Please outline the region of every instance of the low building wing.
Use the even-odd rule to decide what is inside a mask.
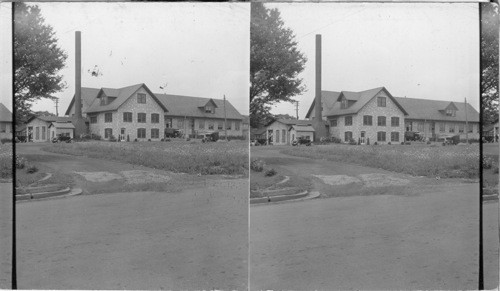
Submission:
[[[226,99],[225,108],[226,113],[224,116],[224,100],[211,98],[196,97],[168,94],[162,94],[156,93],[155,95],[163,105],[169,109],[169,115],[176,116],[181,116],[204,118],[217,118],[222,119],[226,117],[228,119],[238,119],[242,121],[243,117],[230,102]]]
[[[465,122],[466,120],[470,122],[479,122],[479,113],[470,104],[463,102],[455,102],[436,100],[418,99],[414,98],[394,97],[405,109],[408,113],[407,119],[424,120],[449,121],[461,121]],[[447,114],[447,110],[453,110],[454,109],[456,114]]]

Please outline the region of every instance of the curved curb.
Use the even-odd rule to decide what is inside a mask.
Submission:
[[[291,195],[284,195],[268,197],[256,198],[250,199],[250,204],[273,204],[287,202],[292,202],[312,199],[316,198],[320,196],[320,192],[312,192],[304,191],[302,192],[297,194]]]
[[[485,202],[485,201],[498,200],[499,198],[498,194],[491,194],[489,195],[483,195],[482,197],[482,201]]]
[[[39,200],[50,199],[55,198],[72,196],[81,194],[82,193],[82,189],[78,188],[70,189],[69,187],[58,191],[49,192],[35,193],[24,194],[20,195],[16,195],[16,202]]]

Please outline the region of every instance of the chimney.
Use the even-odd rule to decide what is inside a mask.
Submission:
[[[74,104],[75,108],[75,113],[74,117],[75,117],[73,124],[75,127],[74,133],[74,137],[79,137],[83,134],[87,132],[87,128],[82,116],[81,83],[81,32],[76,30],[75,35],[75,100]]]
[[[75,35],[75,104],[75,117],[79,119],[83,118],[82,117],[81,106],[82,106],[81,93],[81,32],[76,30]]]
[[[316,35],[316,46],[315,69],[315,118],[318,122],[318,120],[322,120],[322,115],[321,92],[321,39],[321,35],[317,34],[319,35]]]
[[[322,101],[321,103],[322,95],[322,86],[321,81],[322,75],[321,44],[321,35],[317,34],[316,37],[316,45],[315,70],[316,74],[315,79],[315,116],[313,124],[313,128],[315,129],[314,140],[316,141],[320,141],[321,137],[327,137],[327,129],[322,118]]]

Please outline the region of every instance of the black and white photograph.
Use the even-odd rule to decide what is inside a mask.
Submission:
[[[498,123],[498,69],[480,67],[480,12],[478,3],[252,3],[251,20],[251,59],[250,122],[251,126],[250,219],[250,289],[255,290],[277,289],[296,290],[344,290],[477,289],[482,282],[487,290],[498,286],[498,133],[492,133],[493,141],[483,144],[485,156],[484,173],[491,176],[484,184],[484,241],[480,241],[480,159],[481,125]],[[482,26],[491,25],[496,48],[489,42],[498,61],[498,29],[492,18]],[[480,93],[481,74],[491,74],[490,87]],[[484,4],[482,11],[490,17],[498,17],[497,6]],[[480,115],[480,97],[490,100],[489,114]],[[484,263],[480,261],[480,243],[483,247]]]
[[[248,223],[248,147],[249,5],[237,3],[14,3],[14,90],[16,129],[16,249],[17,289],[133,289],[154,290],[247,289]]]
[[[499,180],[499,12],[497,3],[426,1],[230,1],[226,2],[114,1],[63,1],[0,2],[0,289],[59,290],[498,290],[500,273]]]

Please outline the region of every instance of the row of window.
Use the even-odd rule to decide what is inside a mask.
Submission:
[[[364,115],[363,118],[363,125],[368,126],[372,126],[373,124],[372,116],[370,115]],[[377,125],[380,126],[386,126],[386,117],[384,116],[378,116],[377,119]],[[352,116],[345,116],[344,119],[344,125],[347,126],[352,126],[353,122],[352,121]],[[394,127],[398,127],[400,122],[398,117],[391,117],[391,126]],[[338,120],[336,119],[330,119],[330,126],[334,127],[338,126]]]
[[[205,129],[205,127],[209,130],[214,130],[216,125],[218,130],[223,130],[224,128],[224,121],[221,120],[216,122],[213,120],[206,121],[202,119],[198,119],[198,128],[201,129]],[[177,128],[179,129],[183,129],[184,127],[184,120],[182,119],[177,119]],[[234,121],[234,130],[240,130],[240,122],[238,121]],[[189,128],[194,128],[194,124],[192,119],[187,119],[188,124],[187,124]],[[232,130],[233,129],[231,120],[230,122],[229,120],[226,125],[226,129],[228,130]],[[166,126],[168,127],[172,127],[172,120],[167,118],[166,122]]]
[[[377,141],[380,142],[385,142],[386,140],[386,132],[380,131],[378,132],[377,133]],[[399,142],[400,138],[400,136],[399,132],[391,132],[391,142]],[[346,131],[344,134],[344,141],[348,142],[352,140],[352,132],[350,131]],[[363,140],[360,142],[364,143],[367,141]]]
[[[123,112],[123,122],[133,122],[133,119],[132,112]],[[147,122],[146,113],[137,113],[137,122],[140,123],[145,123]],[[113,122],[113,116],[111,112],[104,114],[104,121],[105,123],[109,123]],[[152,113],[154,114],[151,114],[151,123],[159,123],[160,117],[160,115],[156,113]],[[90,123],[92,124],[96,124],[97,122],[97,117],[95,114],[94,116],[90,116]]]
[[[448,132],[451,133],[455,133],[457,129],[457,128],[456,124],[450,123],[448,123]],[[425,131],[424,126],[424,122],[416,122],[416,131],[420,131],[421,132]],[[439,132],[443,134],[446,130],[445,122],[439,122]],[[458,133],[464,133],[465,129],[465,123],[458,123]],[[468,132],[471,133],[473,132],[473,124],[471,123],[469,124],[468,125]],[[407,130],[412,130],[411,127],[407,126]],[[431,132],[435,129],[431,128]]]
[[[157,128],[152,128],[151,131],[151,139],[158,139],[160,136],[160,130]],[[144,128],[138,128],[137,131],[137,138],[146,138],[146,129]],[[113,129],[111,128],[105,128],[104,133],[104,138],[107,139],[111,138],[113,135]],[[123,134],[125,132],[123,128],[122,131]],[[124,137],[120,137],[123,139],[124,139]]]

